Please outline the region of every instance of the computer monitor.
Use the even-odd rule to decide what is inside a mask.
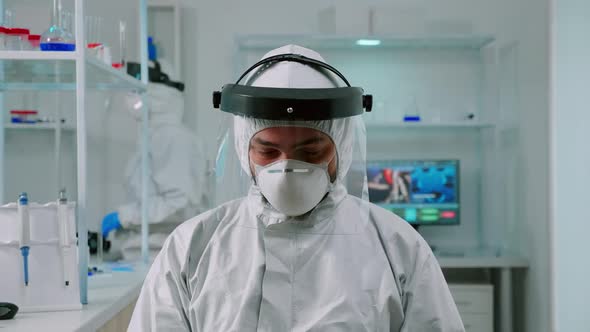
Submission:
[[[370,201],[398,215],[413,225],[455,225],[460,223],[459,176],[459,160],[390,160],[386,161],[367,161],[367,176]]]

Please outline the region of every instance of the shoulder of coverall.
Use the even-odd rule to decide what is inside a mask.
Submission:
[[[387,210],[372,203],[368,203],[354,196],[348,195],[351,200],[361,208],[361,204],[369,206],[369,222],[366,231],[374,233],[375,238],[379,238],[387,256],[391,268],[394,273],[399,285],[403,286],[407,280],[413,279],[415,271],[419,271],[425,263],[432,258],[436,260],[429,245],[422,237],[407,221]]]
[[[163,247],[162,251],[169,250],[177,250],[176,259],[182,260],[177,263],[181,266],[181,270],[188,278],[190,273],[194,272],[203,252],[219,228],[229,226],[235,218],[239,217],[242,213],[246,213],[246,208],[244,202],[245,198],[240,198],[225,203],[215,208],[202,213],[188,220],[177,226],[167,239]]]

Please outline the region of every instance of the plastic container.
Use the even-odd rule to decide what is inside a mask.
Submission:
[[[37,123],[38,113],[38,111],[32,110],[11,110],[10,112],[11,118],[11,122],[13,123],[32,124]]]
[[[102,60],[103,57],[104,47],[102,43],[94,42],[92,43],[88,43],[87,45],[88,53],[89,55],[98,59]]]
[[[101,43],[90,43],[86,45],[89,51],[88,54],[94,57],[108,65],[112,65],[112,61],[111,48],[107,45],[105,45]]]
[[[41,35],[29,35],[28,38],[29,46],[31,50],[36,50],[36,51],[40,50],[40,47]]]
[[[151,61],[157,61],[158,58],[157,53],[157,49],[155,43],[154,45],[153,37],[149,36],[148,39],[148,59]]]
[[[111,65],[112,63],[112,57],[111,48],[107,45],[103,45],[101,58],[100,56],[99,58],[107,65]]]
[[[5,43],[5,50],[23,50],[27,48],[28,44],[28,36],[31,32],[27,29],[21,28],[10,28],[6,34]]]

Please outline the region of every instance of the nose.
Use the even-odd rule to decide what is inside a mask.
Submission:
[[[279,159],[282,160],[286,159],[297,160],[307,162],[309,161],[309,156],[301,151],[294,150],[292,151],[283,151]]]
[[[295,153],[293,152],[282,152],[279,158],[280,160],[289,159],[297,159],[297,157]]]

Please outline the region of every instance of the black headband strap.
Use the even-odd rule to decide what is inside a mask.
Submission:
[[[289,61],[296,62],[309,65],[315,65],[326,69],[330,71],[340,77],[345,84],[349,87],[351,86],[345,77],[335,68],[328,64],[318,60],[306,57],[302,55],[296,54],[281,54],[273,56],[261,60],[253,65],[241,75],[235,84],[239,84],[240,81],[249,73],[253,70],[260,66],[268,63],[285,61]]]

